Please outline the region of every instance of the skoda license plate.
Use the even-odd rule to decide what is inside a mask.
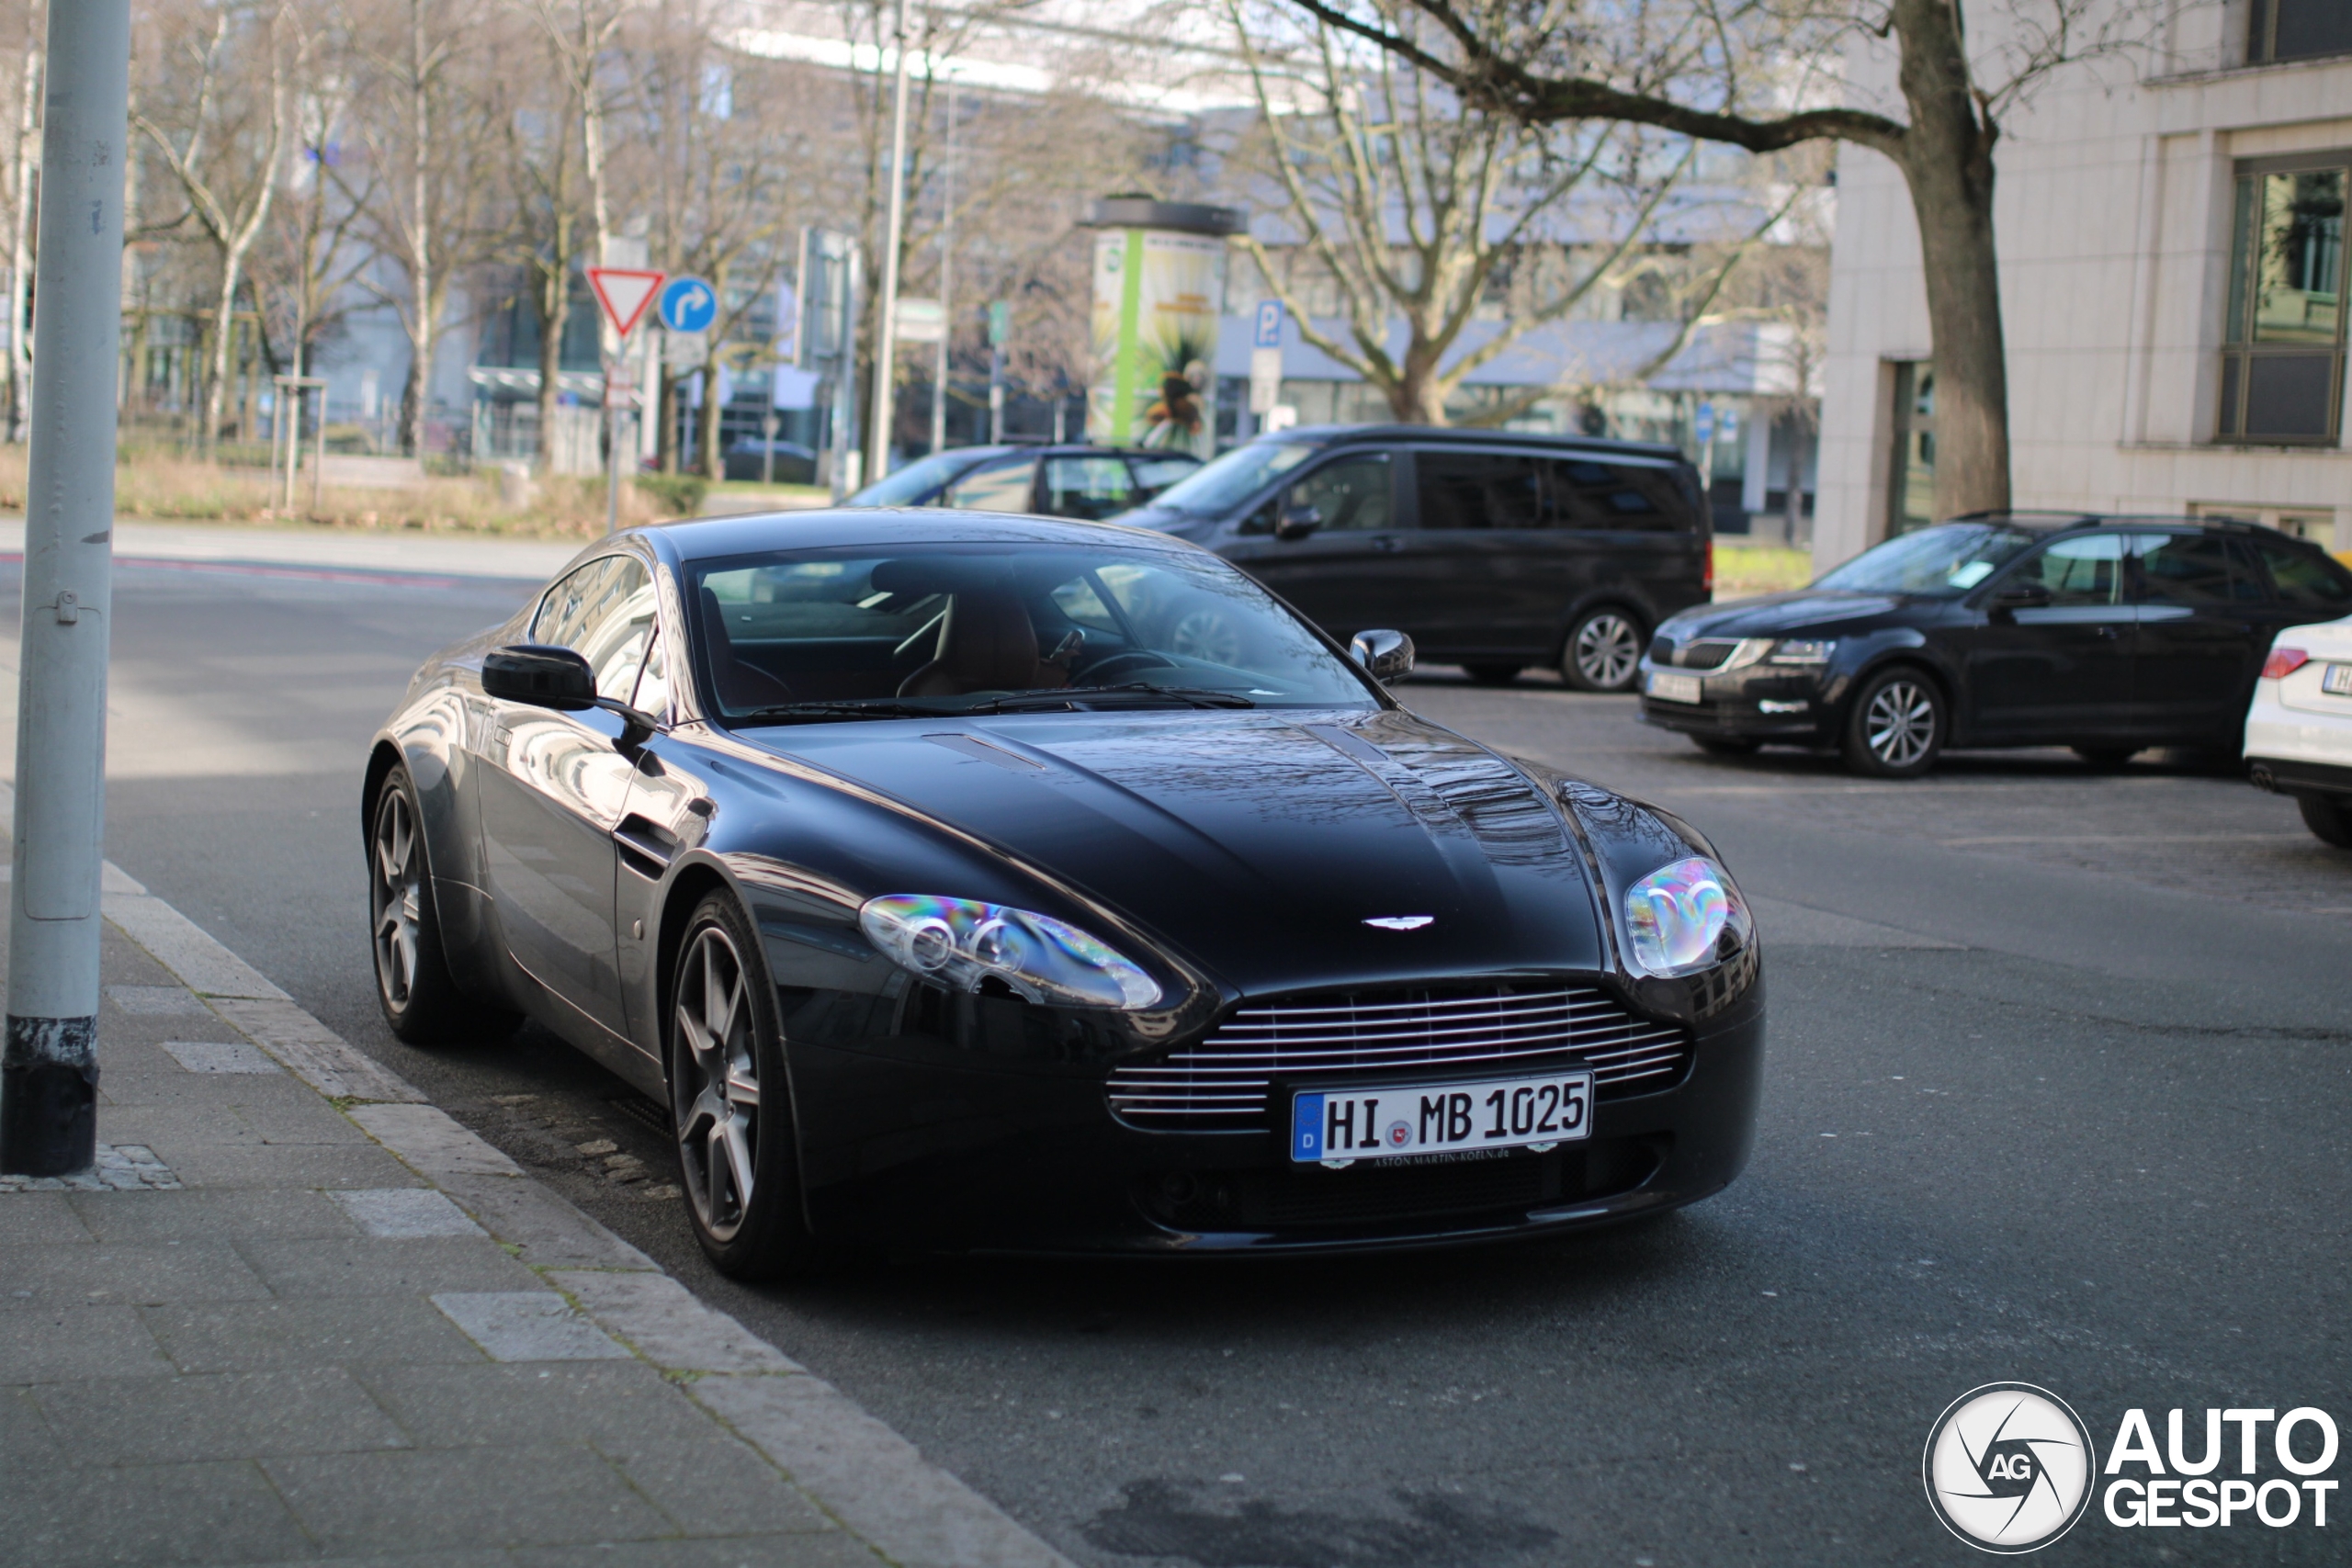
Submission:
[[[2331,663],[2324,672],[2322,683],[2324,692],[2334,694],[2352,695],[2352,663]]]
[[[1647,694],[1658,700],[1690,704],[1702,702],[1702,685],[1701,677],[1662,671],[1652,671],[1647,677]]]
[[[1507,1080],[1488,1080],[1453,1085],[1356,1089],[1295,1095],[1291,1157],[1295,1162],[1351,1161],[1526,1147],[1542,1148],[1591,1135],[1593,1077],[1589,1069]]]

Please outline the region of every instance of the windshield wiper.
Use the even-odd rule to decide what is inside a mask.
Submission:
[[[1145,695],[1166,698],[1201,708],[1252,708],[1257,705],[1250,699],[1234,693],[1201,688],[1166,686],[1147,682],[1131,682],[1099,686],[1078,686],[1040,690],[1012,694],[980,704],[961,711],[976,713],[1017,711],[1024,707],[1062,705],[1089,701],[1106,695]]]
[[[823,721],[841,718],[928,716],[948,716],[965,710],[932,705],[887,700],[827,702],[816,701],[777,705],[728,716],[729,725],[778,724]]]

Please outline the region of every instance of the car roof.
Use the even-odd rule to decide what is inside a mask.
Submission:
[[[1163,550],[1198,548],[1160,532],[1114,524],[931,507],[882,507],[779,512],[645,525],[625,531],[680,562],[755,554],[766,551],[866,547],[895,548],[922,544],[1011,543],[1072,546],[1137,545]]]
[[[2048,533],[2074,529],[2168,527],[2205,529],[2235,534],[2292,539],[2290,536],[2249,520],[2227,517],[2168,514],[2102,513],[2050,510],[2046,511],[1991,511],[1965,513],[1945,520],[1950,523],[1999,523]]]
[[[1649,457],[1680,458],[1680,450],[1670,444],[1639,442],[1616,438],[1398,423],[1304,425],[1255,437],[1253,441],[1301,441],[1327,446],[1406,441],[1428,445],[1493,446],[1553,448],[1565,452],[1610,453]]]
[[[1010,442],[946,448],[931,456],[981,458],[1010,455],[1073,456],[1103,456],[1114,455],[1136,457],[1176,457],[1200,462],[1198,456],[1188,451],[1123,446],[1103,446],[1085,443]]]

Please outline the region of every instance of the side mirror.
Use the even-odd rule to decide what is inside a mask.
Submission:
[[[481,673],[482,692],[491,698],[565,711],[579,711],[597,705],[594,671],[585,658],[572,649],[557,646],[524,644],[496,649],[484,657]]]
[[[1987,609],[1995,619],[2004,619],[2013,616],[2017,610],[2047,607],[2052,601],[2052,592],[2041,582],[2027,581],[2007,584],[1996,590],[1987,603]]]
[[[1375,679],[1385,683],[1410,674],[1415,663],[1415,647],[1408,636],[1394,629],[1374,629],[1357,633],[1350,643],[1350,655]]]
[[[524,644],[497,649],[484,656],[481,682],[485,695],[494,699],[568,712],[599,708],[617,715],[625,726],[616,743],[618,750],[633,751],[662,728],[659,720],[616,699],[600,697],[596,693],[593,670],[582,655],[567,647]]]
[[[1276,539],[1289,541],[1306,538],[1322,525],[1323,518],[1318,509],[1309,504],[1295,503],[1283,507],[1278,512],[1273,530]]]

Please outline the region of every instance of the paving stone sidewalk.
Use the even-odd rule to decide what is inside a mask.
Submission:
[[[288,1563],[784,1565],[1057,1564],[1060,1558],[824,1383],[719,1314],[317,1023],[234,956],[109,867],[100,1048],[99,1172],[70,1182],[0,1179],[0,1563]]]

